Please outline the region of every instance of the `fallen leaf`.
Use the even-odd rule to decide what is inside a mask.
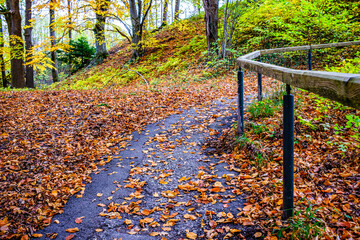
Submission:
[[[187,232],[186,237],[193,240],[197,238],[197,234],[192,232]]]
[[[80,230],[76,227],[74,228],[70,228],[66,229],[66,232],[73,233],[77,232]]]

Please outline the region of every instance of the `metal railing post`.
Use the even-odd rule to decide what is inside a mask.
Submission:
[[[312,51],[310,46],[310,49],[308,51],[308,70],[312,70]]]
[[[291,93],[291,87],[287,83],[286,88],[287,94],[283,98],[283,128],[284,126],[283,135],[283,218],[287,219],[293,216],[294,202],[294,97]]]
[[[244,132],[244,106],[243,87],[243,72],[240,66],[238,73],[237,78],[238,76],[238,136],[241,136]]]
[[[262,101],[263,98],[262,93],[262,74],[260,73],[258,73],[258,101]],[[261,62],[261,56],[259,56],[259,62]]]

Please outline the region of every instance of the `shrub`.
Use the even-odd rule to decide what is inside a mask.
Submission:
[[[58,60],[63,63],[72,65],[71,66],[71,72],[73,73],[84,67],[90,63],[94,56],[95,52],[96,51],[94,47],[90,46],[88,40],[84,37],[78,38],[80,39],[70,41],[70,50],[66,52],[64,51],[59,51],[59,55]]]

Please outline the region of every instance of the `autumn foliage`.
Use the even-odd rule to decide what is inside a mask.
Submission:
[[[1,194],[0,199],[0,227],[2,236],[13,237],[29,233],[49,224],[53,215],[62,212],[62,208],[70,196],[76,194],[80,197],[86,183],[91,181],[89,174],[112,159],[103,157],[125,146],[129,134],[134,131],[140,131],[146,124],[157,121],[171,114],[177,113],[189,107],[202,105],[218,96],[217,90],[205,85],[199,88],[191,87],[185,90],[179,89],[164,89],[160,92],[156,92],[132,88],[80,91],[32,91],[0,92],[1,115],[0,141],[2,159],[0,167],[1,182],[0,187]]]

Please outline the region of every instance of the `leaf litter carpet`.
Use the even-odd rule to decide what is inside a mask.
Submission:
[[[241,237],[244,230],[242,226],[237,224],[236,216],[243,206],[242,192],[236,188],[234,179],[236,175],[227,169],[227,163],[218,156],[204,153],[203,143],[209,138],[220,133],[223,128],[229,127],[233,123],[236,104],[233,100],[223,98],[208,107],[193,109],[169,117],[157,123],[148,125],[141,133],[134,133],[127,145],[118,155],[114,155],[112,161],[99,172],[95,173],[92,177],[92,183],[87,186],[82,198],[71,198],[64,209],[64,213],[53,217],[54,224],[37,233],[47,237],[56,236],[61,238],[98,239],[200,239]]]

